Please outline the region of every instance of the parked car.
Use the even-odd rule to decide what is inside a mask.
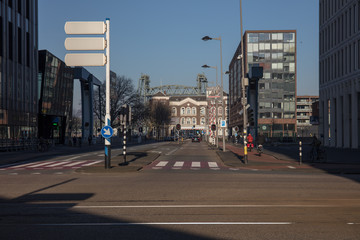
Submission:
[[[192,142],[200,142],[200,137],[196,136],[193,136],[192,138]]]

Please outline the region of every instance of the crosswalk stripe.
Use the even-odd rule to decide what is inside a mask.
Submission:
[[[191,167],[196,168],[197,168],[201,167],[201,163],[199,162],[192,162]]]
[[[55,162],[53,161],[49,161],[51,162],[43,162],[39,164],[33,165],[29,165],[25,167],[29,167],[33,168],[42,166],[47,165]]]
[[[177,161],[174,165],[174,167],[183,167],[184,163],[183,161],[178,161],[180,162]]]
[[[77,161],[75,162],[74,162],[70,164],[64,165],[64,167],[68,167],[76,165],[81,164],[85,162],[88,162],[86,161]]]
[[[82,165],[84,166],[88,166],[96,164],[102,162],[102,159],[101,161],[97,161],[86,164]]]
[[[158,167],[163,167],[167,165],[168,161],[161,161],[155,166]]]
[[[48,167],[52,167],[62,165],[69,163],[70,162],[58,162],[60,163],[56,163],[51,165],[45,166]]]
[[[35,163],[33,162],[31,163],[23,164],[9,167],[8,169],[12,169],[21,168],[36,164],[36,161]],[[49,162],[47,163],[51,163],[53,162]]]
[[[212,168],[218,168],[218,164],[215,162],[208,162],[209,167]]]

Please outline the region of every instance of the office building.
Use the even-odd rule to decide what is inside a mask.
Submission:
[[[297,105],[296,103],[297,111],[297,132],[299,137],[310,137],[314,135],[318,136],[318,126],[319,122],[318,115],[316,112],[317,109],[313,109],[313,106],[316,106],[316,104],[313,104],[319,101],[319,97],[317,96],[297,96]]]
[[[9,0],[7,1],[0,1],[0,138],[2,147],[6,147],[9,144],[15,146],[21,143],[23,145],[30,139],[37,138],[38,83],[38,15],[38,0]]]
[[[52,139],[56,143],[65,143],[65,139],[71,138],[70,134],[71,130],[70,127],[72,112],[74,81],[74,69],[65,65],[65,63],[46,50],[41,50],[39,53],[39,113],[38,117],[39,125],[39,137],[46,139]]]
[[[245,77],[251,76],[251,71],[253,67],[263,67],[263,77],[257,81],[250,79],[250,84],[246,89],[246,96],[248,106],[254,113],[255,123],[248,126],[248,131],[254,135],[262,134],[268,137],[280,138],[285,137],[292,137],[296,136],[296,36],[296,30],[273,30],[269,31],[246,31],[243,37],[244,49]],[[243,120],[240,114],[242,109],[241,94],[241,45],[240,43],[229,66],[229,81],[230,127],[235,128],[237,125],[242,132],[243,126]]]
[[[319,3],[319,92],[319,113],[320,121],[319,132],[321,139],[325,146],[341,148],[352,148],[357,149],[360,145],[360,57],[360,2],[356,0],[337,1],[333,0],[320,0]]]

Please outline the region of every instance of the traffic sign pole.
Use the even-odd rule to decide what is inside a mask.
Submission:
[[[111,167],[111,141],[110,139],[112,134],[107,134],[112,131],[111,127],[110,104],[110,20],[108,17],[105,22],[66,22],[65,29],[66,34],[73,35],[102,35],[106,32],[106,39],[100,38],[89,38],[85,37],[77,38],[69,38],[65,40],[65,48],[68,50],[82,51],[87,50],[101,50],[106,49],[106,56],[102,53],[81,53],[67,54],[65,57],[65,62],[67,66],[102,66],[106,65],[106,107],[105,124],[103,136],[105,139],[105,168],[107,169]]]
[[[107,126],[111,126],[110,105],[110,32],[110,20],[108,17],[106,20],[106,43],[107,41],[106,54],[107,58],[106,65],[106,106],[105,125]],[[111,168],[111,143],[110,138],[106,139],[105,140],[105,168],[107,169]]]

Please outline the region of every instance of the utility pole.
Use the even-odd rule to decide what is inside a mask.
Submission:
[[[242,72],[241,77],[241,86],[242,94],[241,100],[243,112],[243,131],[244,137],[243,135],[244,141],[244,161],[247,165],[248,162],[247,149],[247,113],[245,108],[247,103],[245,95],[245,87],[246,89],[245,79],[244,75],[245,75],[244,53],[244,48],[243,33],[243,29],[242,4],[242,0],[240,0],[240,13],[241,33],[241,42],[240,40],[241,48],[241,68]]]

